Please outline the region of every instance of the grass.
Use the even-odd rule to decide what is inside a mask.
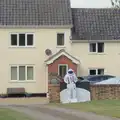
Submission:
[[[8,109],[4,108],[0,108],[0,120],[32,120],[32,119],[25,115],[21,113]]]
[[[98,114],[107,116],[120,118],[120,100],[102,100],[98,101],[94,101],[82,103],[65,104],[55,104],[51,103],[50,105],[57,106],[57,107],[70,108],[86,112],[90,112]]]

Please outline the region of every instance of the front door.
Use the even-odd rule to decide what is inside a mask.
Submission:
[[[64,77],[66,74],[68,70],[68,65],[66,64],[59,64],[58,67],[58,75],[63,78],[64,78]]]

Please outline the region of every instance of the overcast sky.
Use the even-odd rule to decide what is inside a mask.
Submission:
[[[107,8],[111,7],[111,0],[71,0],[71,4],[72,8]]]

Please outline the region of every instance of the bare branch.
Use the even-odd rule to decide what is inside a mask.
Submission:
[[[114,8],[120,8],[120,0],[111,0],[111,3]]]

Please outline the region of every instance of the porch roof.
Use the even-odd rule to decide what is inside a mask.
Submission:
[[[62,49],[55,54],[50,57],[46,60],[45,61],[46,64],[51,64],[52,63],[58,58],[63,55],[70,59],[71,61],[72,59],[72,62],[76,64],[80,64],[80,60],[71,55],[63,49]]]

